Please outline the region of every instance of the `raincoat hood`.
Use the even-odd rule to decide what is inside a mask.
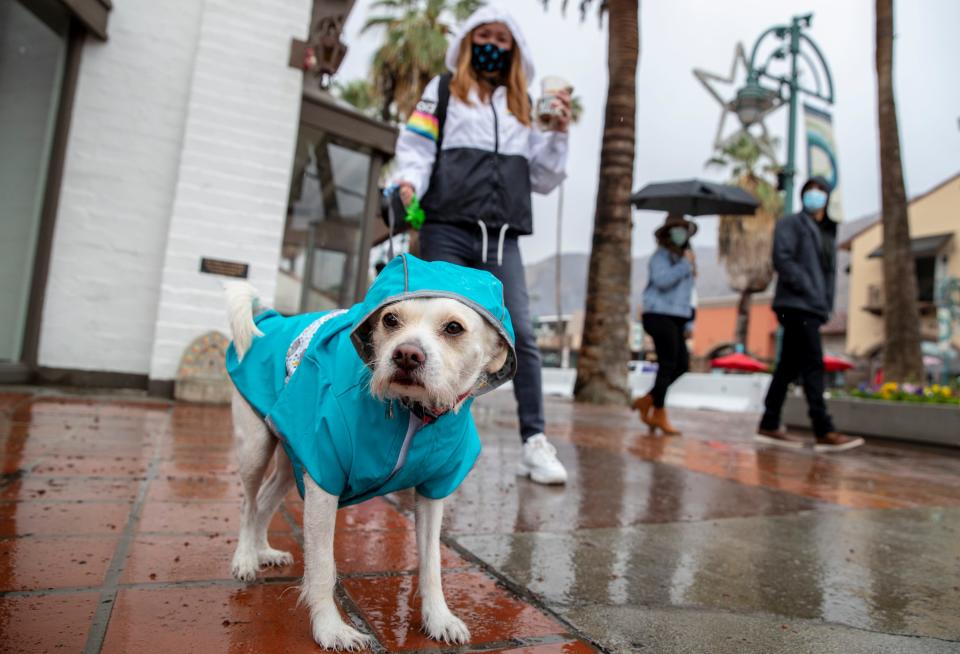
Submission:
[[[514,329],[504,301],[502,284],[490,273],[443,262],[426,262],[412,255],[403,254],[394,258],[381,272],[369,290],[357,313],[358,317],[351,332],[351,339],[358,354],[367,366],[371,366],[374,353],[371,345],[372,327],[370,319],[386,306],[406,299],[437,297],[454,299],[477,311],[489,324],[495,328],[508,345],[508,354],[504,366],[496,373],[488,374],[484,386],[473,394],[478,395],[491,391],[514,377],[517,365]]]
[[[462,41],[473,29],[481,25],[490,23],[501,22],[507,26],[512,34],[515,42],[515,47],[519,48],[525,75],[529,84],[533,81],[535,70],[531,54],[524,36],[515,19],[504,9],[492,5],[488,5],[479,9],[469,16],[460,27],[459,31],[451,38],[446,55],[445,63],[450,72],[456,72]]]

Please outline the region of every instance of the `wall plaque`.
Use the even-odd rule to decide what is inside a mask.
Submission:
[[[248,278],[249,264],[208,258],[204,257],[200,263],[200,272],[205,273],[240,278]]]

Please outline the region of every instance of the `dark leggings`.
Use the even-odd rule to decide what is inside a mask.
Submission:
[[[684,332],[688,318],[652,313],[643,313],[642,322],[645,331],[653,340],[657,357],[658,369],[656,379],[651,393],[654,407],[660,408],[664,407],[665,397],[669,386],[689,369],[689,354],[685,343]]]

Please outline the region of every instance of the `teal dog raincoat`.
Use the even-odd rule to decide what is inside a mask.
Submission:
[[[516,369],[513,327],[503,299],[502,284],[490,273],[443,262],[425,262],[411,255],[399,255],[386,266],[370,288],[363,302],[345,310],[284,317],[271,309],[255,309],[255,323],[264,335],[256,337],[241,362],[232,343],[227,351],[227,370],[237,389],[280,440],[291,461],[300,494],[304,495],[303,474],[307,474],[324,490],[339,497],[341,507],[414,486],[423,496],[439,500],[453,492],[468,474],[482,449],[470,411],[472,397],[467,399],[458,413],[448,412],[436,417],[417,405],[409,407],[397,401],[380,401],[369,394],[372,358],[370,319],[385,306],[405,299],[425,297],[450,297],[472,308],[496,328],[510,348],[502,370],[486,377],[485,385],[476,394],[487,392],[512,379]]]

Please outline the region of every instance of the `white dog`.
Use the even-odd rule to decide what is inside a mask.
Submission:
[[[333,543],[337,508],[403,488],[416,487],[416,530],[423,629],[434,639],[461,644],[470,640],[467,626],[448,609],[442,590],[439,540],[444,497],[457,487],[479,454],[479,441],[467,405],[473,396],[506,382],[516,369],[512,330],[498,281],[487,273],[401,255],[383,270],[363,302],[350,310],[285,318],[257,306],[255,290],[247,283],[234,283],[226,288],[233,343],[227,366],[235,385],[233,416],[239,443],[239,467],[245,496],[237,547],[231,567],[234,578],[253,581],[260,566],[289,565],[293,556],[269,546],[266,532],[272,516],[295,480],[304,498],[305,574],[300,592],[310,611],[313,637],[323,648],[356,649],[369,645],[369,638],[344,622],[334,602],[335,570]],[[262,482],[271,458],[276,461],[268,480]]]

